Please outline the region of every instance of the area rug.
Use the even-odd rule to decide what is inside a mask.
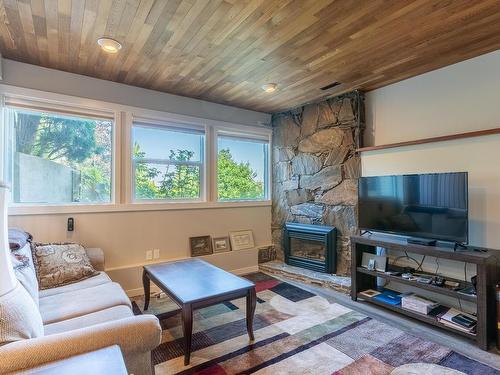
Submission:
[[[246,331],[244,298],[198,310],[194,313],[193,346],[190,366],[183,366],[182,333],[180,315],[171,313],[177,309],[175,304],[167,298],[152,298],[148,313],[153,313],[159,317],[163,331],[162,344],[152,352],[156,374],[190,374],[209,375],[232,374],[310,374],[327,375],[446,374],[499,375],[500,371],[471,359],[445,347],[416,337],[305,290],[262,273],[257,273],[245,276],[257,284],[257,305],[254,323],[255,341],[250,343]],[[143,298],[133,299],[134,312],[142,315]]]

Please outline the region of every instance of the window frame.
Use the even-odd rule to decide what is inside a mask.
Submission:
[[[25,204],[9,204],[9,215],[19,216],[28,215],[73,214],[83,213],[128,212],[227,208],[240,207],[271,207],[271,185],[272,181],[271,166],[272,128],[264,125],[247,125],[148,109],[139,107],[26,88],[8,85],[0,83],[0,122],[4,123],[6,97],[24,103],[37,103],[44,109],[51,108],[56,113],[69,111],[73,114],[93,114],[98,117],[104,113],[114,118],[112,132],[113,150],[112,161],[111,202],[93,204],[83,203],[37,205]],[[200,201],[164,201],[134,202],[132,194],[131,131],[134,118],[163,123],[175,123],[181,126],[205,128],[205,149],[204,199]],[[268,189],[269,195],[266,200],[236,201],[217,201],[216,156],[216,133],[219,129],[240,134],[251,134],[265,136],[269,138]],[[4,169],[5,153],[0,151],[0,181],[5,181],[5,173]],[[4,133],[5,125],[0,130],[0,145],[4,150],[7,140]]]
[[[33,209],[38,212],[37,208],[44,208],[49,207],[56,211],[59,207],[63,210],[68,207],[88,206],[94,207],[115,205],[117,193],[119,189],[116,178],[119,171],[117,154],[115,151],[118,143],[117,134],[117,118],[119,114],[109,111],[100,111],[97,109],[91,109],[83,107],[45,101],[41,101],[36,99],[3,95],[2,100],[1,116],[3,127],[0,137],[5,152],[0,152],[0,179],[5,180],[11,184],[10,178],[15,178],[7,175],[13,169],[12,165],[6,169],[7,163],[13,163],[12,155],[9,155],[12,150],[13,135],[10,131],[11,127],[6,125],[10,120],[11,110],[23,110],[62,116],[83,117],[81,118],[108,120],[111,122],[111,156],[110,197],[109,202],[81,202],[45,203],[36,204],[30,203],[14,202],[12,189],[9,190],[9,208],[15,210],[19,208]]]
[[[237,130],[233,128],[221,127],[216,127],[214,137],[214,146],[215,150],[214,157],[214,170],[215,168],[214,179],[215,179],[213,188],[214,196],[214,200],[221,204],[239,202],[265,202],[271,200],[271,172],[272,162],[271,157],[272,133],[265,131],[255,131],[245,129]],[[253,141],[261,141],[267,145],[264,157],[264,197],[255,199],[219,199],[218,194],[218,170],[219,136],[225,137],[224,136],[243,140],[247,139]]]
[[[131,135],[129,144],[130,174],[130,185],[131,189],[129,202],[133,204],[139,203],[144,204],[173,203],[192,203],[207,202],[206,162],[207,158],[207,131],[206,126],[199,126],[195,124],[189,124],[163,120],[146,119],[138,117],[133,117],[130,130]],[[170,161],[169,164],[188,165],[194,165],[200,167],[200,194],[199,198],[193,199],[138,199],[135,195],[135,165],[136,163],[133,156],[133,146],[132,131],[135,126],[154,129],[163,129],[175,131],[175,129],[184,130],[188,133],[190,131],[203,133],[203,139],[201,143],[200,162],[175,162]],[[161,159],[145,158],[146,162],[150,162],[158,164],[166,164],[167,159]]]

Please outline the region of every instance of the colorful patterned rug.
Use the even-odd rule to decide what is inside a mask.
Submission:
[[[194,313],[193,348],[190,366],[183,366],[182,333],[179,314],[172,314],[178,307],[167,298],[153,298],[148,312],[158,315],[164,332],[161,345],[152,353],[157,375],[170,374],[189,374],[208,375],[231,374],[326,374],[330,375],[441,374],[499,375],[500,372],[440,345],[410,335],[396,328],[377,321],[357,312],[285,282],[280,281],[262,273],[257,273],[245,276],[256,283],[257,293],[257,307],[254,320],[255,342],[250,343],[246,332],[245,313],[245,300],[241,299],[198,310]],[[142,298],[135,298],[133,304],[135,313],[140,315],[143,304]]]

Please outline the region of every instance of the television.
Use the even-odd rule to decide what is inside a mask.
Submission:
[[[358,182],[359,208],[358,212],[359,228],[363,230],[401,235],[406,236],[461,243],[468,243],[468,176],[466,171],[455,173],[443,173],[361,177]]]

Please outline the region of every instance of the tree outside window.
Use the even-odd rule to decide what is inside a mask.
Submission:
[[[12,127],[14,137],[13,148],[13,194],[15,203],[48,204],[75,203],[105,203],[111,201],[112,146],[112,120],[97,119],[15,109],[11,107],[8,125]]]

